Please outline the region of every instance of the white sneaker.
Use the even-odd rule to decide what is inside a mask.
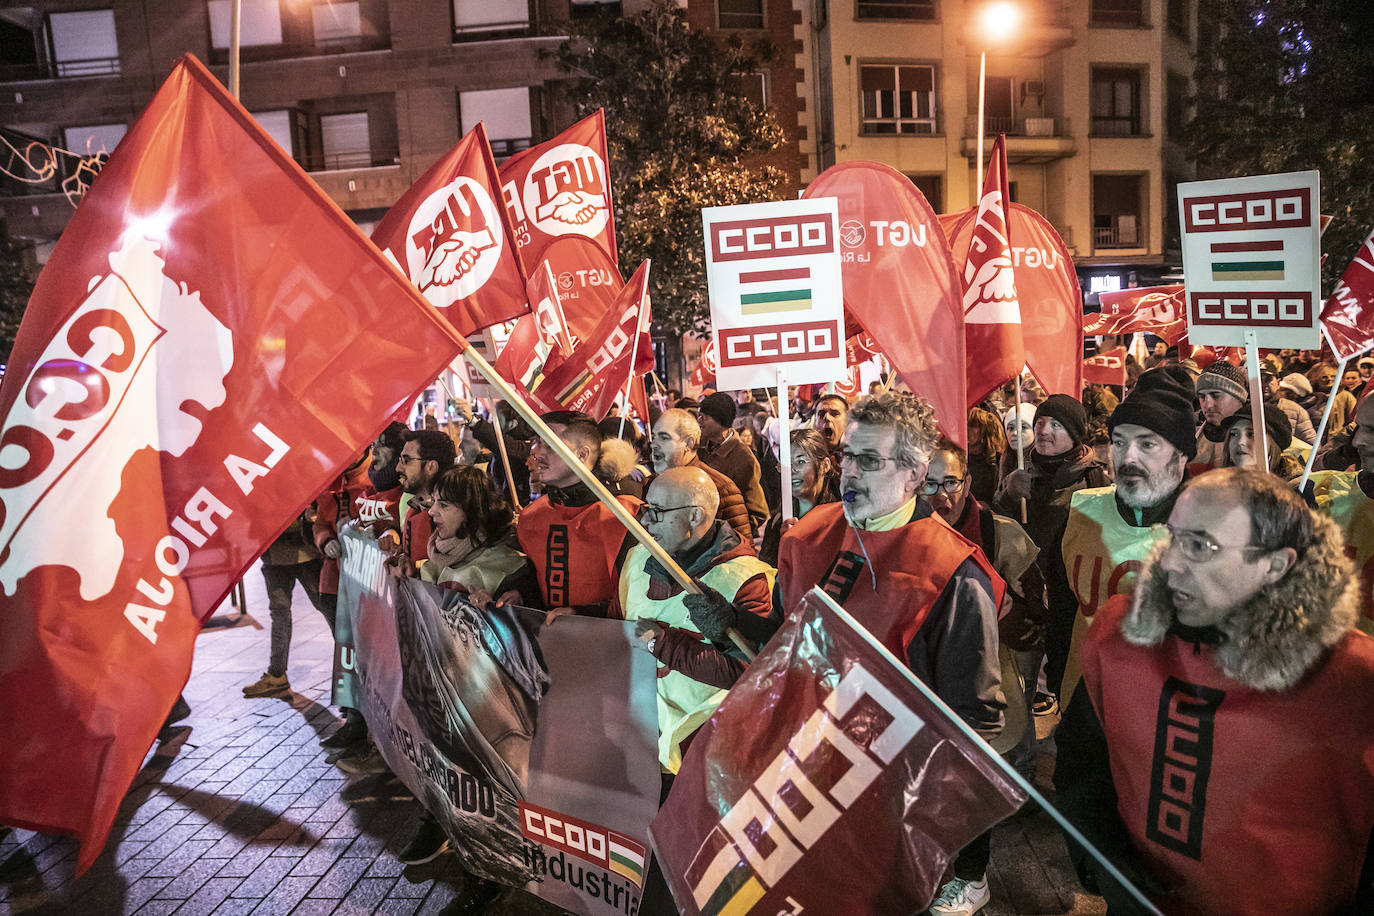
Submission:
[[[985,906],[990,901],[990,891],[986,876],[976,881],[971,881],[955,877],[945,885],[928,911],[937,916],[971,916]]]

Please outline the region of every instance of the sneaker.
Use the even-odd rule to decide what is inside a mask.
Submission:
[[[344,772],[355,775],[374,774],[389,772],[389,768],[378,750],[374,746],[370,746],[365,752],[345,757],[335,761],[335,765]]]
[[[265,672],[259,680],[242,688],[243,697],[248,698],[288,695],[292,691],[288,679],[285,675],[279,676],[273,676]]]
[[[989,886],[986,875],[978,881],[971,881],[955,877],[944,886],[929,911],[934,916],[971,916],[990,902]]]
[[[1056,714],[1059,710],[1058,698],[1053,694],[1049,693],[1037,692],[1032,703],[1032,711],[1035,716],[1046,716]]]
[[[421,865],[432,861],[450,849],[450,839],[436,820],[425,816],[421,822],[417,833],[398,857],[404,865]]]

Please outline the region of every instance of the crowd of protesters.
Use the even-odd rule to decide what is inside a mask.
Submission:
[[[623,528],[572,468],[503,403],[492,416],[451,400],[445,422],[392,423],[264,558],[274,625],[268,669],[245,696],[287,693],[290,591],[297,581],[332,624],[343,525],[358,526],[390,548],[393,572],[465,591],[473,604],[514,604],[546,612],[634,619],[639,643],[659,661],[659,755],[665,799],[687,743],[748,665],[726,630],[758,649],[808,588],[821,584],[1018,770],[1033,779],[1037,756],[1055,755],[1055,788],[1084,831],[1165,912],[1374,912],[1374,731],[1364,696],[1374,687],[1374,643],[1356,630],[1369,627],[1374,550],[1374,358],[1342,373],[1319,353],[1287,350],[1265,355],[1261,405],[1252,404],[1247,373],[1225,360],[1202,365],[1164,346],[1129,371],[1126,386],[1045,395],[1031,379],[1007,384],[968,412],[966,448],[939,436],[931,405],[887,379],[863,398],[799,389],[785,430],[769,392],[702,392],[696,399],[668,392],[643,420],[557,411],[542,418],[576,459],[628,507],[702,590],[687,592]],[[929,912],[970,915],[989,904],[990,833],[961,851]],[[386,769],[357,710],[343,709],[343,725],[325,741],[332,762],[352,774]],[[1135,912],[1139,904],[1079,846],[1070,844],[1084,886],[1107,897],[1112,913]],[[400,859],[414,865],[446,853],[452,840],[427,818]],[[655,863],[647,879],[640,913],[677,912]],[[454,910],[479,913],[502,889],[473,877]],[[551,524],[568,525],[572,557],[556,571],[543,546]],[[1037,737],[1036,716],[1064,715],[1051,739]],[[1301,494],[1295,488],[1311,451],[1318,471]],[[779,443],[789,436],[791,468],[779,466]],[[1316,440],[1331,389],[1337,390],[1320,442]],[[844,571],[831,561],[841,555],[864,558]]]

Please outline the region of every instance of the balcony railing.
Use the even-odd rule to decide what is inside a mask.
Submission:
[[[47,65],[37,63],[27,64],[8,64],[0,65],[0,82],[10,82],[115,75],[120,73],[120,60],[116,57],[56,61]]]
[[[1111,226],[1099,226],[1094,228],[1094,247],[1098,249],[1111,248],[1136,248],[1141,247],[1138,217],[1131,215],[1110,217]]]
[[[532,143],[532,137],[524,137],[520,138],[490,138],[489,142],[493,156],[498,161],[503,160],[519,152],[529,148]]]
[[[1051,117],[1026,117],[1020,118],[998,117],[984,117],[985,135],[992,136],[1000,133],[1012,137],[1057,137],[1064,136],[1067,130],[1067,119]],[[965,120],[965,136],[973,137],[977,135],[977,115],[970,115]]]
[[[296,157],[306,171],[329,171],[386,167],[400,164],[399,150],[376,151],[363,149],[354,151],[338,151],[325,154],[315,154]]]
[[[494,22],[468,25],[458,24],[454,26],[453,39],[455,43],[461,42],[484,41],[504,38],[523,37],[532,34],[532,26],[528,18],[503,22]]]
[[[389,35],[369,35],[365,36],[342,36],[330,37],[311,43],[296,43],[255,46],[241,47],[241,58],[244,63],[302,58],[388,49],[390,45]],[[229,56],[227,48],[216,48],[211,51],[211,63],[222,66],[228,64]]]

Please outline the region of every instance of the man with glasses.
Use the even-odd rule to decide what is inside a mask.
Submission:
[[[1252,469],[1227,468],[1201,476],[1184,487],[1169,516],[1164,541],[1146,561],[1134,596],[1116,595],[1097,616],[1082,647],[1083,683],[1060,724],[1055,780],[1061,811],[1164,911],[1312,914],[1374,912],[1374,703],[1374,641],[1353,628],[1360,591],[1336,524],[1311,511],[1281,479]],[[1112,914],[1138,912],[1119,885],[1070,844],[1084,886],[1104,894]]]
[[[1047,682],[1065,706],[1079,678],[1076,648],[1089,621],[1112,596],[1132,592],[1138,570],[1164,533],[1163,522],[1169,517],[1183,482],[1188,463],[1196,453],[1191,377],[1184,368],[1171,365],[1143,372],[1131,393],[1119,405],[1108,420],[1115,485],[1074,492],[1062,542],[1062,558],[1076,609],[1062,606],[1051,593],[1051,629],[1047,636]],[[1056,629],[1055,621],[1072,620],[1068,628]]]
[[[862,398],[849,411],[844,446],[835,454],[840,463],[840,502],[815,507],[780,539],[776,615],[792,610],[811,587],[819,586],[840,603],[988,741],[995,739],[1002,728],[1004,705],[998,659],[997,612],[1005,587],[980,550],[936,516],[929,505],[919,500],[937,437],[931,404],[905,393],[887,392]],[[937,900],[934,913],[973,913],[988,902],[986,845],[957,860],[954,877]]]
[[[634,545],[622,566],[619,597],[627,619],[635,620],[638,640],[658,661],[657,691],[662,804],[682,763],[683,750],[690,736],[710,717],[747,664],[724,632],[747,618],[743,631],[760,646],[768,632],[775,570],[755,557],[752,549],[741,541],[732,527],[717,518],[718,493],[714,481],[699,468],[677,467],[665,470],[652,481],[639,515],[640,522],[684,571],[712,592],[710,598],[688,594],[642,545]],[[640,914],[677,913],[656,860],[647,878]]]
[[[404,570],[407,575],[415,576],[419,566],[427,559],[427,546],[432,530],[428,509],[431,503],[430,492],[434,482],[441,473],[453,467],[456,460],[456,449],[452,439],[446,433],[436,430],[407,431],[396,467],[400,483],[404,491],[400,499],[402,553],[409,561]]]

